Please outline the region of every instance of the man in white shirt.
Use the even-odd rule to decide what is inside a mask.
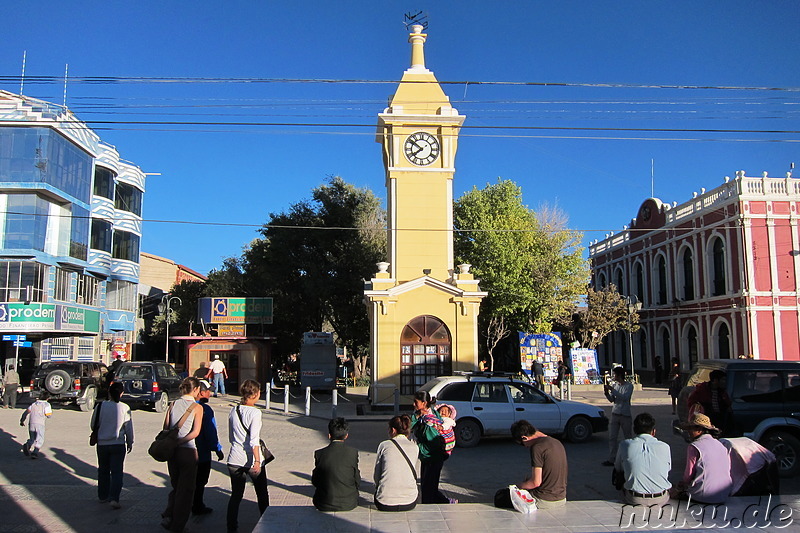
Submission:
[[[215,354],[213,362],[209,365],[209,374],[214,390],[214,397],[218,397],[218,394],[226,395],[225,384],[225,380],[228,377],[225,365],[219,358],[219,354]]]
[[[604,393],[607,399],[614,404],[609,427],[609,458],[601,464],[605,466],[614,466],[618,445],[618,437],[621,428],[625,439],[633,438],[632,426],[631,399],[634,388],[633,384],[625,381],[625,372],[623,367],[619,366],[613,369],[613,382],[604,384]]]
[[[640,413],[633,422],[633,427],[636,437],[624,441],[620,443],[615,463],[615,470],[624,477],[622,486],[624,501],[629,504],[650,506],[655,505],[661,506],[667,503],[670,497],[669,491],[671,484],[668,479],[671,466],[671,454],[669,445],[656,439],[655,420],[650,413]]]

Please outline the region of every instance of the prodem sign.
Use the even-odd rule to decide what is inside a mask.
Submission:
[[[272,324],[273,318],[273,301],[271,297],[248,298],[224,297],[198,298],[198,320],[208,323],[247,324]]]

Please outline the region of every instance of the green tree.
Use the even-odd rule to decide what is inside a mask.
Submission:
[[[575,303],[583,293],[588,276],[588,268],[579,245],[582,234],[566,229],[566,217],[556,208],[544,207],[538,214],[523,204],[521,188],[512,181],[499,179],[496,184],[488,184],[483,190],[474,187],[454,203],[455,247],[457,262],[471,264],[476,277],[481,280],[481,288],[488,291],[489,295],[482,304],[480,326],[492,368],[494,364],[494,348],[514,331],[549,332],[554,321],[570,313]]]
[[[369,329],[366,308],[363,303],[364,280],[374,273],[376,263],[384,259],[386,251],[385,215],[379,200],[369,189],[356,187],[339,177],[330,177],[326,184],[313,190],[311,199],[292,205],[286,212],[270,214],[270,220],[260,231],[261,237],[252,242],[237,265],[229,265],[228,272],[235,279],[238,270],[248,293],[273,296],[275,315],[274,332],[278,338],[279,352],[288,353],[298,352],[303,331],[321,331],[328,325],[356,362],[356,377],[366,369],[369,340]]]
[[[573,325],[575,336],[582,346],[590,349],[594,349],[601,344],[607,335],[616,331],[629,331],[634,334],[639,328],[639,314],[634,310],[629,310],[628,303],[625,296],[621,295],[613,283],[597,291],[590,287],[587,290],[586,302],[587,308],[574,316]]]

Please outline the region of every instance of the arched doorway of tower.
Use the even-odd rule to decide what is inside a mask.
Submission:
[[[400,342],[401,348],[401,366],[400,370],[401,394],[410,395],[432,378],[442,375],[450,375],[452,371],[451,348],[451,335],[446,325],[436,317],[429,315],[421,315],[408,322],[402,332]]]

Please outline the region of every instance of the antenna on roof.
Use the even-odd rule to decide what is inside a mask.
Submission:
[[[64,86],[63,103],[64,108],[68,107],[67,106],[67,86],[68,68],[68,64],[65,64]]]
[[[414,25],[421,25],[424,32],[428,27],[428,14],[420,10],[416,12],[409,12],[404,15],[404,20],[403,22],[407,30]]]
[[[23,51],[22,68],[20,84],[20,95],[24,94],[23,93],[24,85],[25,72],[26,58],[26,51]]]

